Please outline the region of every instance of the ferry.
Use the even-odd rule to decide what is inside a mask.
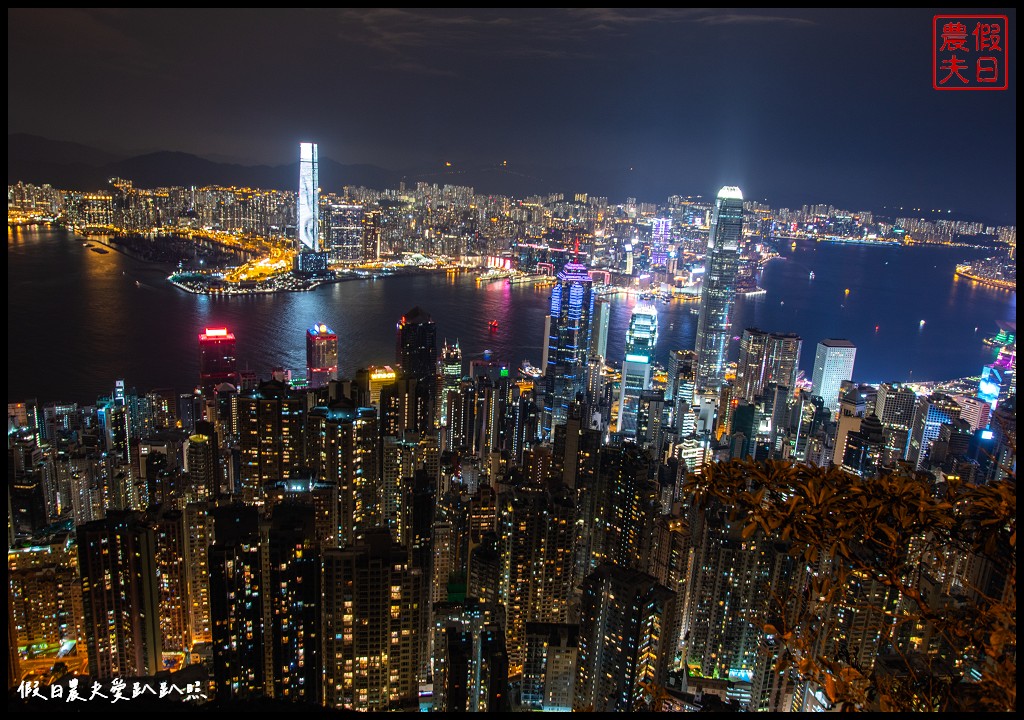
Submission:
[[[534,366],[527,360],[524,360],[520,369],[520,373],[526,377],[533,379],[537,379],[541,377],[543,373],[542,369]]]

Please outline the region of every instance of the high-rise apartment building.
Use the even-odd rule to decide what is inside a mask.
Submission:
[[[793,578],[801,566],[782,546],[758,530],[750,537],[743,537],[743,522],[729,520],[727,508],[712,506],[701,510],[691,510],[689,520],[691,535],[690,576],[687,580],[685,601],[682,610],[682,628],[684,660],[704,677],[718,677],[749,682],[765,660],[761,650],[764,624],[792,616],[790,604],[802,601]]]
[[[210,612],[212,627],[214,677],[216,697],[221,700],[250,699],[265,696],[267,668],[264,652],[264,633],[268,631],[266,627],[265,609],[268,593],[262,573],[264,547],[258,508],[235,505],[219,507],[213,510],[215,540],[209,550],[209,568]]]
[[[575,711],[590,708],[598,712],[613,711],[628,712],[641,708],[646,688],[664,684],[670,662],[674,662],[677,638],[670,632],[676,607],[676,594],[658,583],[656,579],[642,572],[605,562],[584,580],[582,588],[576,685],[573,703]]]
[[[186,535],[182,511],[165,505],[152,509],[148,515],[155,532],[155,560],[158,571],[159,620],[161,629],[161,645],[163,652],[188,652],[192,646],[189,610],[192,603],[188,593],[187,563],[182,562],[186,549]]]
[[[736,293],[736,282],[742,238],[742,193],[738,187],[726,186],[719,191],[710,228],[696,338],[696,349],[698,360],[696,384],[698,391],[719,387],[724,380],[728,346],[732,329],[732,317]]]
[[[269,662],[272,697],[304,704],[319,704],[321,700],[322,665],[321,660],[321,561],[315,527],[315,511],[312,505],[284,502],[273,507],[268,531],[264,583],[267,595],[264,600],[269,626],[265,628],[263,655]]]
[[[82,577],[82,596],[90,674],[98,680],[153,675],[162,669],[162,654],[155,531],[141,513],[129,511],[109,511],[105,519],[92,521],[78,527],[79,564]]]
[[[408,550],[393,541],[387,529],[379,528],[361,534],[349,548],[325,551],[323,562],[323,628],[324,702],[327,707],[366,711],[417,708],[420,637],[425,602],[421,569],[410,567]]]
[[[434,607],[433,631],[435,636],[433,657],[434,677],[434,710],[440,712],[497,712],[510,710],[508,687],[508,664],[500,606],[469,599],[463,602],[439,602]]]
[[[334,484],[337,489],[338,504],[336,537],[339,546],[343,547],[354,542],[358,533],[379,526],[383,521],[384,504],[378,455],[379,421],[373,408],[357,407],[350,401],[340,400],[331,405],[313,408],[308,414],[307,431],[307,461],[315,477],[320,481]]]
[[[260,383],[256,390],[244,393],[238,397],[238,436],[240,455],[239,481],[241,487],[235,489],[246,499],[254,499],[267,482],[289,479],[302,474],[305,451],[303,431],[305,422],[305,397],[290,390],[285,382],[270,380]]]
[[[838,413],[841,382],[852,380],[853,368],[856,355],[856,347],[847,339],[826,339],[819,342],[816,349],[812,380],[812,395],[822,398],[824,405],[834,416]]]

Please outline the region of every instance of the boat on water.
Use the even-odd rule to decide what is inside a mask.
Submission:
[[[810,271],[809,274],[809,280],[811,280],[815,279],[815,275],[814,271]]]
[[[543,373],[542,369],[533,366],[528,360],[524,360],[520,369],[520,373],[526,377],[533,379],[537,379],[541,377]]]
[[[91,247],[90,250],[93,252],[100,254],[109,254],[109,251],[105,249],[95,247]]]
[[[489,321],[488,325],[491,332],[496,332],[498,329],[498,321],[495,319],[493,319]]]

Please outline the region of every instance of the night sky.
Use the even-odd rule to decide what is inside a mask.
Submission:
[[[322,156],[347,164],[368,163],[404,173],[410,168],[507,164],[510,171],[555,168],[579,181],[571,191],[609,191],[588,186],[597,175],[634,178],[609,192],[612,201],[632,194],[657,203],[670,194],[713,195],[722,184],[739,185],[747,198],[764,198],[776,205],[828,202],[853,209],[879,209],[884,205],[953,209],[954,216],[1015,225],[1015,12],[1009,14],[1009,90],[982,92],[939,92],[932,89],[932,11],[613,9],[527,10],[8,10],[8,133],[28,133],[129,154],[170,149],[243,164],[294,163],[299,140],[317,141]]]

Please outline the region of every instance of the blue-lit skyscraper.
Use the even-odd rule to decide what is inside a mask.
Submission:
[[[625,357],[622,368],[619,397],[617,431],[631,437],[636,435],[637,411],[640,393],[651,386],[651,365],[658,334],[658,319],[656,307],[648,303],[638,303],[634,308],[626,335]]]
[[[577,260],[566,264],[557,276],[558,281],[552,288],[550,307],[550,327],[547,340],[544,407],[542,422],[542,437],[551,439],[554,426],[565,423],[569,404],[581,393],[585,393],[585,379],[594,305],[592,282],[586,267]]]
[[[297,222],[299,246],[299,251],[312,252],[319,252],[318,189],[318,152],[316,143],[302,142],[300,146],[300,167],[299,190],[297,201]]]
[[[699,390],[719,387],[723,383],[736,291],[736,281],[742,232],[742,193],[738,187],[726,186],[721,189],[717,198],[710,229],[696,337],[696,349],[698,360],[696,384]]]
[[[1008,345],[1000,350],[996,361],[983,367],[977,394],[979,398],[994,406],[1015,393],[1015,345]]]

